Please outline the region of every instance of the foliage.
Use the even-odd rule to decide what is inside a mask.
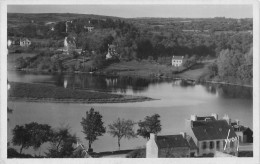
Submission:
[[[52,158],[69,158],[73,153],[75,149],[72,145],[77,143],[77,139],[75,135],[70,134],[68,126],[64,128],[60,128],[56,130],[53,130],[52,139],[51,137],[50,143],[51,145],[46,154],[47,157]]]
[[[160,116],[159,114],[155,114],[151,116],[146,116],[144,121],[138,121],[140,122],[138,124],[139,128],[137,131],[137,135],[139,135],[147,139],[150,137],[150,133],[152,133],[156,134],[160,132],[161,130],[161,124],[160,119],[159,121]]]
[[[240,52],[236,52],[232,50],[222,50],[217,60],[218,71],[218,75],[221,80],[224,80],[229,82],[233,82],[235,81],[239,83],[252,83],[253,75],[253,59],[252,48],[247,54],[243,54]]]
[[[33,158],[33,156],[29,154],[23,154],[19,153],[13,148],[8,148],[7,151],[7,158]]]
[[[49,125],[45,124],[39,124],[35,122],[32,122],[28,124],[23,125],[25,126],[16,125],[14,129],[13,130],[13,135],[12,142],[14,145],[18,145],[21,146],[20,150],[20,154],[21,154],[23,149],[26,148],[33,147],[34,149],[38,149],[42,144],[49,141],[51,136],[51,128]]]
[[[126,158],[145,158],[146,156],[146,150],[144,149],[137,149],[127,154]]]
[[[188,59],[184,60],[183,66],[187,68],[191,67],[197,63],[198,59],[198,57],[194,55]]]
[[[83,132],[86,136],[85,139],[89,141],[89,149],[90,153],[92,151],[91,144],[96,140],[98,136],[102,136],[106,131],[106,130],[103,124],[102,117],[99,112],[95,111],[94,112],[94,108],[91,108],[89,112],[88,110],[86,113],[86,117],[84,118],[83,116],[81,123],[81,124],[83,128]]]
[[[126,120],[118,118],[116,121],[111,124],[108,125],[109,130],[108,133],[110,133],[113,137],[117,137],[118,141],[118,146],[120,151],[120,141],[123,137],[128,139],[136,137],[136,135],[133,129],[133,126],[136,124],[131,120]]]

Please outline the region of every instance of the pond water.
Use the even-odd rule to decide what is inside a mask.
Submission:
[[[81,120],[85,115],[86,111],[93,107],[103,116],[103,121],[106,126],[114,121],[118,118],[130,119],[136,122],[143,119],[147,116],[158,113],[160,116],[162,127],[161,135],[172,134],[178,134],[184,130],[185,123],[185,119],[189,119],[192,114],[203,116],[211,115],[213,113],[217,113],[221,119],[227,113],[233,121],[237,119],[245,126],[249,126],[252,130],[253,126],[253,109],[252,88],[233,86],[192,84],[181,80],[149,80],[140,78],[122,77],[111,77],[97,76],[82,74],[58,74],[54,75],[32,74],[12,71],[8,71],[8,81],[35,83],[45,83],[59,87],[82,89],[93,89],[115,93],[150,97],[159,100],[131,103],[94,104],[45,103],[21,102],[8,102],[8,107],[14,109],[13,114],[8,114],[9,121],[8,124],[8,140],[11,141],[11,130],[16,125],[21,125],[35,121],[39,123],[45,123],[54,127],[69,126],[72,133],[74,133],[86,147],[88,142],[84,139],[84,134],[82,133]],[[95,141],[92,146],[96,152],[117,150],[117,139],[106,133]],[[144,138],[139,137],[131,140],[122,139],[121,144],[121,149],[131,149],[144,146],[146,142]],[[36,152],[42,154],[46,149],[47,145],[45,144]],[[30,149],[23,152],[33,152]],[[138,128],[136,125],[135,130]]]

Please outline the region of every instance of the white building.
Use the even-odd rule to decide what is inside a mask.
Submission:
[[[179,67],[183,64],[184,56],[173,56],[172,59],[172,66]]]
[[[21,38],[20,41],[20,46],[23,47],[27,47],[31,45],[31,41],[29,39],[25,38]]]

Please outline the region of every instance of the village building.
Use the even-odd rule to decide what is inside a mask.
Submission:
[[[172,59],[172,66],[178,67],[182,66],[184,58],[184,56],[173,56]]]
[[[12,40],[8,39],[7,41],[7,45],[9,48],[12,44]]]
[[[31,41],[29,39],[25,38],[21,38],[20,41],[20,46],[23,47],[27,47],[31,45]]]
[[[110,46],[108,43],[108,52],[106,56],[106,58],[107,60],[112,58],[115,57],[119,57],[119,55],[116,50],[116,46],[111,44]]]
[[[69,54],[76,49],[76,44],[75,37],[65,37],[64,42],[64,51],[68,54]]]
[[[90,23],[92,22],[90,20],[87,25],[84,25],[84,29],[85,29],[89,32],[93,31],[94,30],[94,26]]]
[[[212,114],[211,116],[201,117],[195,116],[197,115],[192,115],[190,119],[186,120],[185,130],[189,136],[190,135],[193,138],[195,143],[198,148],[197,156],[203,156],[211,154],[215,154],[218,150],[218,152],[226,153],[228,154],[237,156],[238,154],[238,149],[239,143],[238,138],[233,128],[229,123],[230,119],[227,117],[222,118],[224,119],[218,120],[218,115],[216,114]]]
[[[151,132],[150,137],[150,138],[146,144],[146,158],[167,158],[191,157],[195,156],[195,154],[197,150],[197,148],[192,138],[190,137],[186,138],[186,133],[184,133],[177,135],[171,135],[157,136]]]
[[[233,128],[238,138],[240,143],[253,143],[253,131],[248,127],[246,127],[242,125],[241,126],[239,120],[235,120],[237,121],[231,123],[231,125]]]

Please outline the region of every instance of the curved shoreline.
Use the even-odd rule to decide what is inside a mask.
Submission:
[[[8,101],[13,101],[20,102],[18,101],[35,102],[52,103],[75,103],[90,104],[94,104],[99,103],[97,104],[114,103],[127,103],[142,102],[147,101],[158,100],[160,99],[154,99],[146,97],[132,96],[130,97],[126,96],[122,97],[124,98],[120,98],[102,99],[62,99],[44,98],[28,98],[14,97],[10,97],[9,96]]]
[[[43,102],[66,103],[89,103],[87,104],[94,103],[120,103],[135,102],[139,102],[155,100],[151,98],[143,96],[126,95],[120,94],[108,93],[104,92],[75,89],[65,89],[60,87],[50,86],[42,84],[28,83],[11,82],[9,83],[11,87],[8,91],[8,101],[18,101],[39,102]]]

